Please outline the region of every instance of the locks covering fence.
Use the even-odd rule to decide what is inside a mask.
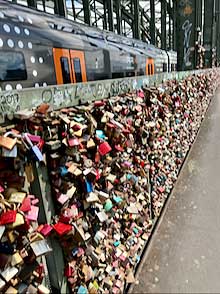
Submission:
[[[78,106],[53,110],[46,104],[42,104],[34,110],[31,116],[25,116],[25,111],[17,113],[12,125],[1,128],[0,144],[2,151],[0,166],[1,203],[0,224],[2,253],[10,257],[13,262],[5,264],[0,275],[2,282],[1,290],[7,290],[10,286],[18,290],[23,281],[20,274],[25,266],[22,262],[26,257],[28,266],[31,260],[35,262],[43,256],[46,257],[51,285],[44,289],[42,264],[36,266],[26,279],[26,286],[38,288],[39,292],[62,287],[61,275],[68,282],[68,291],[74,293],[122,293],[128,284],[135,282],[135,270],[141,259],[142,254],[154,226],[174,185],[183,162],[194,140],[211,99],[219,82],[219,73],[215,71],[190,76],[179,82],[175,80],[168,81],[158,87],[146,87],[134,92]],[[39,195],[32,195],[36,181],[39,188]],[[55,265],[59,282],[55,285],[55,274],[51,264]],[[45,201],[53,204],[53,208],[45,208]],[[64,261],[64,265],[57,264],[56,257]],[[25,241],[18,247],[21,234]],[[18,284],[8,281],[11,276]],[[39,220],[39,213],[47,214]],[[39,170],[47,171],[39,176]],[[14,244],[12,251],[10,243]],[[16,145],[17,152],[13,151]]]

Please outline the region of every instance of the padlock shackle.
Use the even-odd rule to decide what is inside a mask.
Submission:
[[[50,140],[52,137],[52,135],[50,127],[51,126],[47,126],[47,128],[49,135]]]
[[[22,135],[15,134],[14,132],[10,131],[8,132],[7,132],[2,136],[4,137],[8,137],[10,135],[14,136],[16,138],[22,138]]]

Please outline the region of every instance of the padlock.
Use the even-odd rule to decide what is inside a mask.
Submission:
[[[29,138],[27,133],[26,132],[23,136],[23,137],[25,140],[26,143],[27,141],[28,146],[31,151],[32,155],[34,156],[35,160],[41,161],[45,161],[44,160],[43,156],[37,145],[33,145],[33,144]]]
[[[21,136],[13,132],[9,131],[10,132],[5,133],[3,137],[0,137],[0,144],[2,147],[2,156],[6,157],[10,157],[14,158],[17,157],[17,138],[20,138]],[[16,138],[13,139],[7,136],[10,136],[10,135]]]
[[[52,151],[58,150],[61,146],[61,144],[60,140],[56,140],[54,141],[47,141],[46,144],[46,148],[47,146],[49,150]]]
[[[27,179],[28,182],[30,183],[34,181],[34,178],[33,167],[31,163],[31,162],[27,163],[25,165],[25,172]]]
[[[32,143],[39,143],[41,139],[41,137],[37,135],[33,135],[29,133],[27,133],[28,138],[30,139]]]
[[[13,133],[11,132],[7,132],[9,133],[4,134],[4,136],[1,136],[0,139],[0,146],[5,148],[9,150],[13,150],[11,149],[16,145],[17,141],[16,137],[15,139],[13,139],[9,137],[8,136]]]
[[[17,157],[17,145],[16,145],[11,149],[13,150],[9,150],[3,147],[2,148],[2,156],[5,157],[10,157],[14,158]]]

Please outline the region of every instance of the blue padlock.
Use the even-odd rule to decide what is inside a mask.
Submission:
[[[86,180],[85,183],[86,185],[86,189],[87,193],[93,192],[93,187],[92,183]]]

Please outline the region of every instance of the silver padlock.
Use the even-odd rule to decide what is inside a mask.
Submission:
[[[12,150],[9,150],[3,147],[2,148],[2,155],[3,157],[7,157],[16,158],[17,156],[17,145],[15,145]]]

